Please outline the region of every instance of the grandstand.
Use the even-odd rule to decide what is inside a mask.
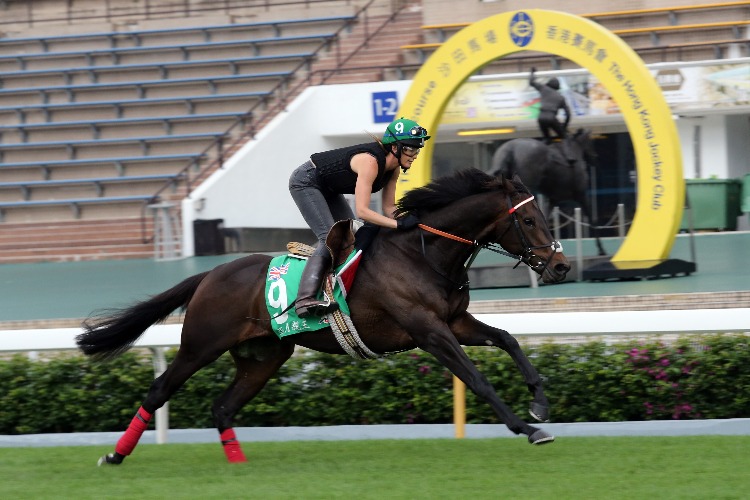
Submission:
[[[410,79],[424,59],[448,37],[466,24],[504,10],[526,8],[558,8],[550,2],[474,2],[456,13],[455,3],[444,0],[400,1],[372,0],[230,1],[217,8],[213,2],[162,0],[124,4],[88,0],[72,3],[19,1],[0,3],[0,251],[0,263],[153,257],[155,223],[163,213],[149,206],[174,206],[168,217],[179,226],[180,202],[310,86]],[[648,62],[687,61],[747,56],[750,2],[697,3],[662,0],[653,2],[632,2],[632,11],[603,1],[566,5],[566,10],[591,19],[616,32]],[[495,62],[480,70],[483,74],[527,71],[531,65],[550,70],[571,69],[571,63],[548,55],[524,52]]]
[[[411,36],[421,19],[417,14],[405,14],[390,20],[390,2],[278,2],[278,9],[237,2],[218,15],[208,2],[177,6],[170,1],[151,2],[147,9],[102,10],[99,2],[79,2],[63,14],[55,3],[16,2],[2,6],[0,49],[0,210],[0,262],[145,257],[153,255],[154,213],[148,207],[162,201],[179,200],[209,174],[310,83],[379,80],[379,69],[336,73],[342,62],[356,53],[361,67],[398,61],[397,44]],[[389,28],[372,48],[361,47],[387,22]]]
[[[747,57],[750,53],[750,38],[747,33],[750,22],[750,4],[746,1],[666,5],[672,2],[647,2],[655,7],[626,10],[606,10],[594,12],[580,11],[581,5],[567,5],[565,10],[600,24],[619,36],[635,50],[646,63],[677,61],[693,61],[734,57]],[[454,15],[444,16],[439,12],[434,15],[448,21],[424,23],[421,27],[424,36],[420,42],[400,46],[405,52],[405,62],[410,64],[403,66],[401,75],[411,77],[421,63],[449,37],[473,21],[456,22]],[[485,74],[527,71],[531,64],[540,69],[558,70],[578,67],[571,62],[548,54],[525,52],[519,55],[504,58],[488,65],[481,70]],[[611,6],[602,1],[599,6],[607,9]],[[531,8],[526,5],[519,5],[515,8]]]

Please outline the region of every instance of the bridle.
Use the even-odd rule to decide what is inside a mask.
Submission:
[[[553,240],[548,244],[534,246],[530,245],[522,229],[517,210],[522,206],[534,200],[533,195],[511,207],[510,195],[506,194],[507,203],[509,207],[508,211],[514,224],[508,226],[498,240],[502,240],[507,232],[513,227],[524,248],[523,253],[519,255],[507,251],[501,247],[499,243],[491,242],[480,244],[477,240],[472,241],[450,233],[419,223],[418,227],[423,230],[473,247],[474,249],[464,265],[465,272],[467,272],[481,249],[486,249],[506,256],[518,261],[514,268],[523,263],[535,271],[541,268],[539,272],[540,277],[547,268],[551,259],[544,259],[535,254],[534,250],[550,248],[556,253],[562,253],[563,249],[561,243],[557,240]],[[466,287],[470,283],[457,283],[429,264],[434,271],[460,288]],[[424,233],[420,233],[423,257],[427,260]]]

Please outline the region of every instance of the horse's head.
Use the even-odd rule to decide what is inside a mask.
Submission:
[[[468,255],[478,246],[498,251],[494,246],[501,246],[510,255],[527,264],[542,277],[545,282],[559,282],[564,278],[570,267],[558,243],[554,241],[542,214],[530,193],[517,176],[512,181],[502,176],[494,177],[476,169],[466,169],[453,175],[436,179],[426,186],[407,192],[397,203],[396,215],[407,213],[417,213],[423,222],[423,230],[440,235],[438,241],[443,237],[455,241],[443,246],[440,256],[445,262],[452,261],[462,266]],[[424,242],[416,242],[424,253]]]
[[[507,216],[504,227],[497,242],[506,250],[519,256],[521,261],[528,265],[534,271],[541,276],[544,283],[553,283],[562,281],[570,269],[570,265],[563,253],[561,243],[553,239],[545,217],[527,188],[523,184],[517,175],[512,180],[503,177],[500,179],[504,187],[506,200],[505,204],[506,208],[502,215]]]
[[[574,142],[578,144],[582,152],[583,158],[588,165],[594,165],[598,159],[598,158],[591,135],[591,130],[587,129],[579,128],[573,136]]]

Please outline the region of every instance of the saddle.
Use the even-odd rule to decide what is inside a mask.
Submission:
[[[360,250],[364,253],[374,239],[380,228],[374,225],[363,223],[357,220],[347,219],[335,223],[327,235],[325,244],[331,255],[332,259],[332,266],[335,268],[344,263],[347,259],[353,250]],[[286,246],[288,252],[293,255],[306,258],[313,254],[315,247],[301,242],[288,242]]]
[[[349,259],[348,265],[337,272],[331,271],[324,281],[324,285],[332,283],[335,279],[339,284],[346,297],[353,284],[360,258],[373,239],[379,228],[378,226],[366,225],[359,221],[348,219],[336,222],[327,235],[325,244],[332,258],[332,269],[337,269]],[[316,247],[300,242],[289,242],[286,246],[289,254],[305,258],[312,255]],[[360,253],[350,260],[351,254],[358,252]],[[329,289],[324,291],[328,293]]]
[[[358,221],[347,219],[335,223],[330,230],[326,238],[325,244],[332,257],[333,267],[337,267],[344,262],[351,252],[354,247],[355,239],[355,234],[362,224]],[[288,242],[287,249],[290,254],[302,257],[310,257],[313,253],[316,247],[300,242]]]
[[[366,225],[354,220],[344,220],[334,224],[326,238],[326,246],[332,256],[333,268],[338,272],[331,272],[324,281],[324,291],[330,297],[334,297],[333,283],[337,282],[345,298],[351,289],[363,252],[370,244],[379,230],[378,226]],[[330,326],[337,341],[344,351],[355,359],[373,359],[381,356],[367,348],[360,338],[347,311],[345,314],[341,308],[326,315],[324,322]],[[306,258],[314,254],[315,247],[299,242],[288,242],[287,247],[288,252],[292,255]]]

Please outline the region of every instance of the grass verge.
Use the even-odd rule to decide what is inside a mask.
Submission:
[[[249,461],[243,464],[227,464],[219,444],[141,445],[121,466],[96,468],[98,457],[112,450],[98,446],[34,448],[0,448],[0,498],[74,498],[78,499],[219,498],[308,499],[352,498],[363,499],[513,499],[517,498],[582,499],[741,499],[750,491],[750,436],[696,436],[692,437],[617,437],[561,438],[553,444],[537,447],[527,444],[525,439],[468,439],[270,442],[244,444]]]

